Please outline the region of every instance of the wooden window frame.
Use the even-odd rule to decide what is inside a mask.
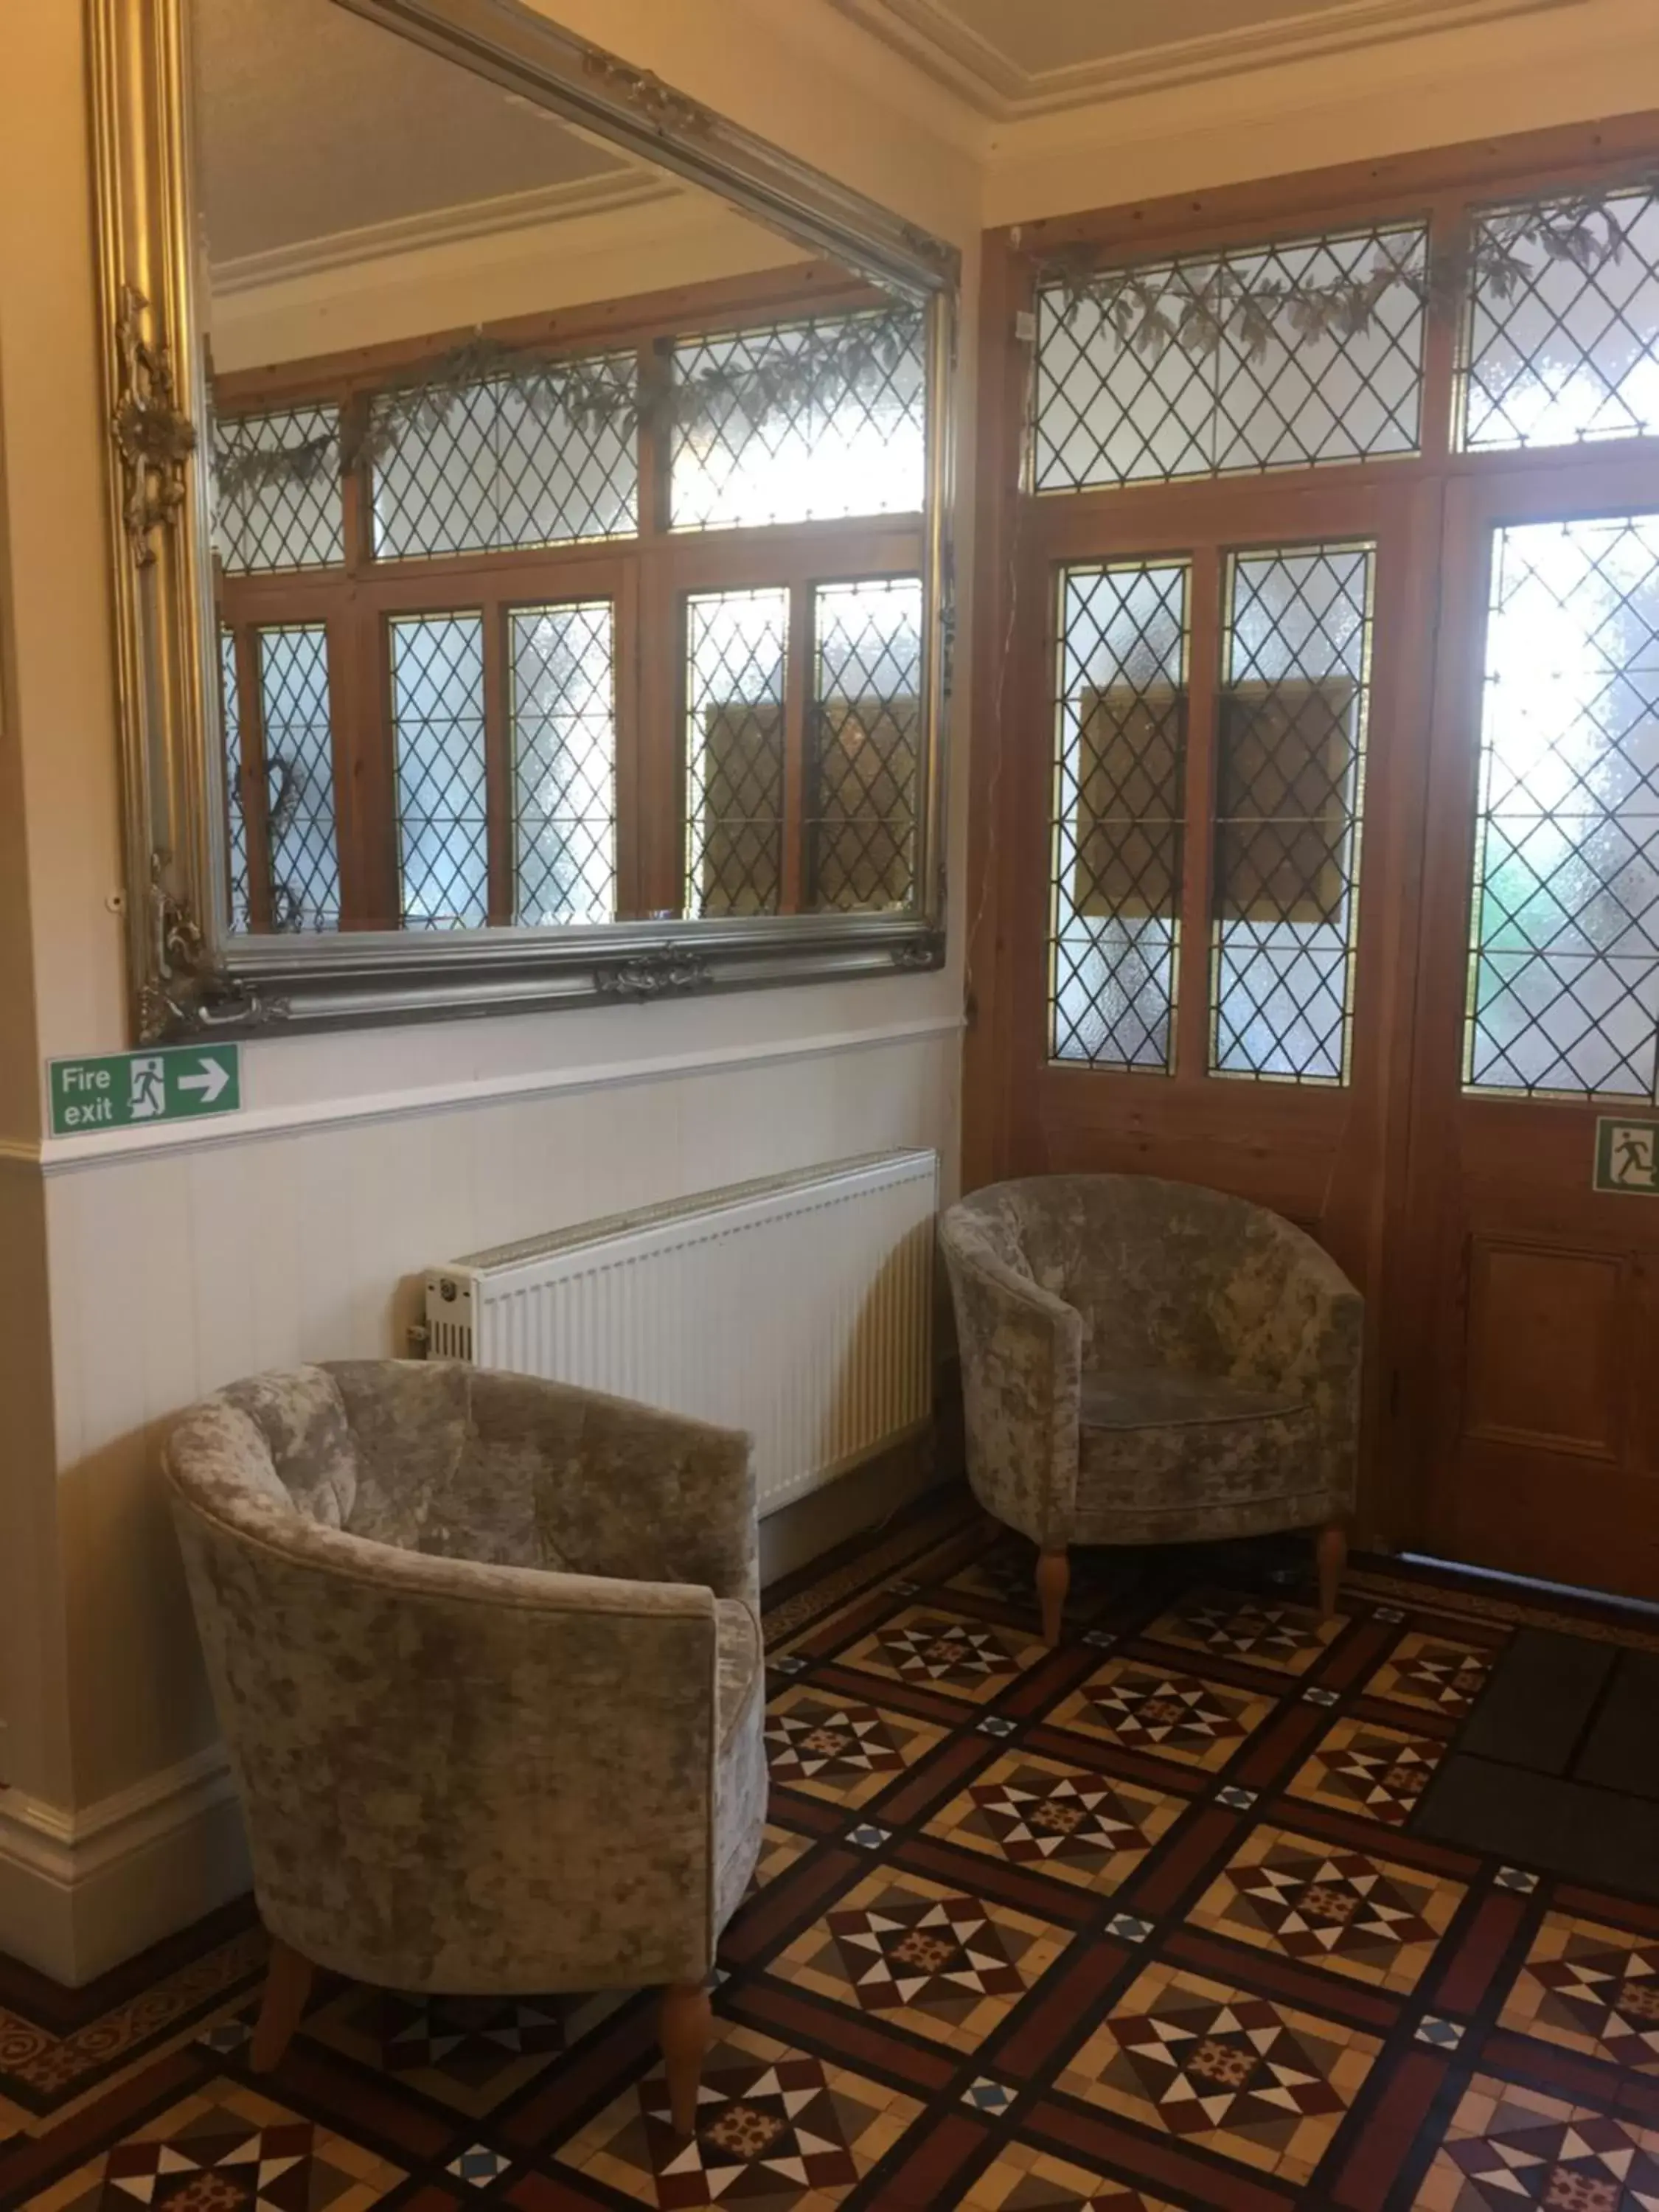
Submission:
[[[507,637],[508,609],[586,599],[612,601],[617,696],[617,921],[681,915],[685,894],[685,602],[690,594],[781,585],[790,592],[782,914],[806,912],[804,842],[812,597],[819,584],[922,573],[927,529],[921,512],[732,528],[670,528],[669,447],[644,412],[640,427],[636,532],[549,545],[410,558],[374,556],[368,462],[343,475],[344,561],[340,567],[216,576],[219,620],[235,637],[240,668],[256,630],[277,621],[326,621],[335,693],[348,703],[335,741],[343,930],[380,931],[400,925],[395,762],[384,623],[391,613],[483,611],[490,925],[510,925],[514,909],[512,750]],[[827,260],[447,332],[216,378],[215,407],[226,418],[323,400],[337,401],[348,437],[376,393],[480,335],[499,344],[580,356],[636,350],[642,383],[662,379],[675,338],[890,306],[890,296]],[[249,807],[250,871],[260,878],[253,926],[269,923],[269,864],[257,730],[244,708],[244,781],[258,802],[259,836]]]
[[[1380,502],[1419,545],[1437,544],[1447,488],[1463,477],[1560,474],[1655,450],[1655,440],[1597,440],[1593,446],[1459,451],[1455,403],[1467,312],[1441,301],[1425,329],[1420,448],[1417,453],[1244,474],[1030,493],[1025,487],[1031,351],[1025,339],[1041,271],[1056,262],[1133,263],[1427,217],[1431,254],[1455,254],[1473,216],[1491,206],[1651,181],[1659,115],[1642,114],[1257,180],[1004,227],[985,234],[979,326],[980,439],[975,512],[975,696],[993,703],[969,760],[969,880],[977,884],[966,947],[970,1020],[963,1128],[967,1186],[1017,1170],[1036,1143],[1027,1097],[1040,1065],[1080,1085],[1147,1081],[1146,1071],[1048,1067],[1037,1043],[1048,1012],[1031,1004],[1043,933],[1041,811],[1030,797],[1053,769],[1036,705],[1052,686],[1054,577],[1061,567],[1100,560],[1192,555],[1187,878],[1171,1087],[1231,1082],[1206,1070],[1215,704],[1218,685],[1219,570],[1228,553],[1368,533],[1368,510]],[[1411,759],[1368,795],[1368,815],[1404,805],[1424,763]],[[1415,954],[1404,939],[1371,961],[1361,948],[1357,1000],[1374,964],[1394,973]],[[1403,593],[1423,635],[1433,635],[1433,610],[1419,579]],[[1288,1122],[1320,1109],[1319,1085],[1281,1109]],[[1427,717],[1426,693],[1408,718]]]

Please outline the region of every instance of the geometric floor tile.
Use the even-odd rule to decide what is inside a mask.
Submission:
[[[898,1869],[886,1867],[869,1875],[785,1949],[769,1971],[791,1984],[967,2052],[973,2051],[1052,1965],[1070,1941],[1069,1932],[994,1901],[984,1900]]]
[[[811,1838],[799,1835],[769,1822],[763,1831],[760,1853],[750,1887],[750,1894],[754,1895],[787,1872],[811,1845]]]
[[[387,2072],[459,2112],[481,2117],[542,2072],[574,2039],[622,2000],[623,1993],[570,2000],[428,1996],[367,1989],[354,1984],[307,2020],[305,2036],[365,2066]]]
[[[137,1997],[60,2034],[0,2006],[0,2086],[32,2102],[55,2102],[103,2076],[172,2030],[196,2018],[264,1970],[270,1939],[258,1924],[246,1929],[161,1978]]]
[[[1031,1753],[1016,1751],[1001,1755],[927,1824],[927,1833],[959,1846],[1107,1894],[1121,1886],[1142,1863],[1149,1849],[1186,1809],[1186,1801]]]
[[[1369,2034],[1160,1962],[1141,1973],[1058,2079],[1060,2090],[1114,2113],[1295,2183],[1310,2179],[1370,2071],[1380,2045]]]
[[[1659,2074],[1659,1941],[1550,1911],[1545,1919],[1503,2011],[1500,2025],[1626,2069]]]
[[[1638,2126],[1534,2091],[1476,2075],[1460,2102],[1415,2201],[1423,2212],[1650,2212],[1659,2197],[1659,2137]]]
[[[1107,1661],[1047,1716],[1049,1724],[1077,1733],[1104,1738],[1123,1747],[1214,1772],[1225,1765],[1273,1709],[1271,1698],[1149,1665],[1144,1661],[1119,1657]]]
[[[1490,1649],[1439,1635],[1414,1632],[1401,1638],[1388,1661],[1374,1674],[1365,1686],[1370,1696],[1460,1717],[1468,1712],[1480,1691],[1497,1655]]]
[[[1089,2172],[1016,2140],[1006,2145],[961,2200],[963,2212],[1175,2212],[1164,2201]]]
[[[1162,1615],[1145,1632],[1150,1639],[1238,1659],[1298,1674],[1313,1667],[1346,1624],[1340,1616],[1323,1620],[1316,1608],[1206,1588],[1193,1591]]]
[[[1026,1632],[964,1620],[925,1607],[908,1607],[837,1657],[840,1667],[891,1678],[943,1693],[983,1701],[1000,1696],[1024,1669],[1047,1656],[1047,1648]]]
[[[659,2067],[630,2087],[554,2154],[555,2160],[647,2206],[676,2209],[740,2204],[749,2212],[815,2212],[840,2203],[914,2121],[920,2109],[913,2100],[830,2062],[800,2053],[745,2028],[722,2024],[702,2070],[695,2134],[689,2141],[673,2130]]]
[[[1445,1750],[1445,1744],[1351,1716],[1336,1721],[1287,1787],[1286,1794],[1391,1826],[1405,1826]]]
[[[769,1705],[765,1729],[772,1783],[849,1806],[860,1806],[889,1786],[896,1777],[937,1747],[946,1731],[937,1726],[799,1684],[777,1695]]]
[[[1218,1935],[1405,1994],[1414,1988],[1430,1963],[1465,1893],[1462,1885],[1391,1863],[1381,1857],[1263,1826],[1252,1832],[1189,1916],[1193,1923]]]
[[[187,2098],[32,2202],[45,2212],[115,2212],[121,2207],[175,2207],[175,2212],[362,2212],[404,2179],[399,2169],[248,2089],[219,2081],[207,2092]]]

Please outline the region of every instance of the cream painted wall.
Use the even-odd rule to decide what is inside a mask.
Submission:
[[[228,293],[212,302],[211,336],[216,369],[234,371],[774,268],[805,257],[783,240],[702,194],[690,192],[621,210],[406,251]]]
[[[1651,0],[1584,0],[1583,4],[1266,69],[1001,126],[988,137],[984,206],[987,228],[1586,119],[1659,109],[1659,7]]]

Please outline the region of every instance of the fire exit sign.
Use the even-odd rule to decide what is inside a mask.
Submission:
[[[52,1133],[72,1136],[98,1129],[141,1125],[237,1111],[241,1104],[240,1046],[229,1042],[206,1045],[167,1048],[91,1057],[57,1059],[47,1063]]]

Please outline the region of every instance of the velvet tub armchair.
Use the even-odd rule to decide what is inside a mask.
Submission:
[[[195,1612],[249,1836],[258,1903],[274,1943],[253,2060],[274,2065],[300,2020],[316,1966],[397,1990],[471,1996],[659,1986],[662,2039],[675,2124],[690,2129],[711,2026],[707,1990],[719,1934],[745,1892],[759,1850],[766,1794],[755,1502],[745,1437],[580,1389],[441,1363],[364,1362],[307,1367],[241,1382],[191,1409],[172,1433],[165,1456]]]
[[[1355,1486],[1363,1313],[1361,1297],[1322,1248],[1284,1218],[1244,1200],[1196,1186],[1127,1175],[1056,1175],[991,1185],[952,1206],[940,1225],[961,1352],[969,1481],[982,1506],[1037,1545],[1036,1589],[1046,1641],[1059,1641],[1073,1547],[1210,1540],[1305,1528],[1315,1531],[1322,1610],[1334,1610]]]

